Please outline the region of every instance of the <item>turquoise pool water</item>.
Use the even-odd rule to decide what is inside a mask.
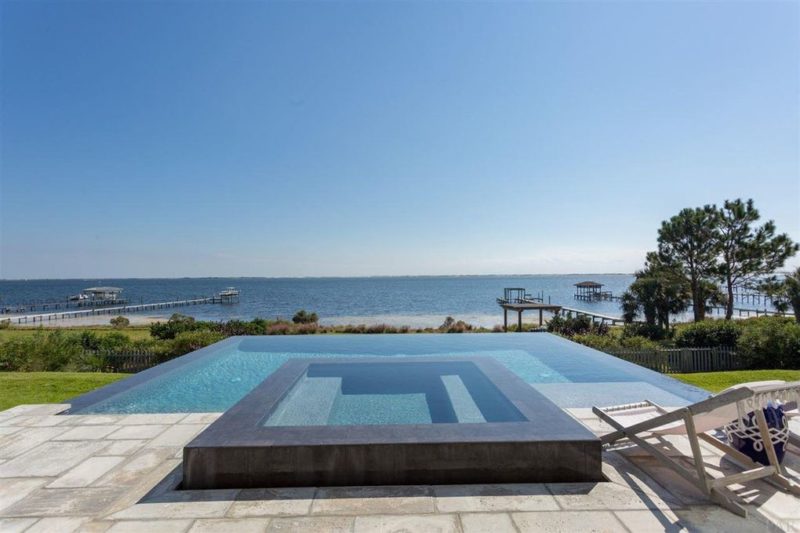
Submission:
[[[707,393],[662,375],[559,337],[544,333],[515,334],[345,335],[235,337],[164,364],[75,400],[73,414],[118,413],[219,412],[227,410],[287,361],[299,357],[323,360],[335,357],[381,357],[422,356],[450,357],[483,356],[494,358],[561,407],[589,407],[593,405],[607,405],[648,399],[667,406],[682,405],[708,397]]]
[[[396,358],[397,363],[368,363],[311,364],[265,421],[264,426],[396,425],[401,424],[486,423],[518,422],[527,420],[474,363],[455,360],[449,363],[435,362],[408,362],[402,358]]]

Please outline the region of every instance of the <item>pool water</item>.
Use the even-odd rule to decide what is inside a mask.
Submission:
[[[234,337],[171,361],[74,400],[71,414],[118,413],[219,412],[227,410],[287,361],[294,358],[314,358],[324,362],[325,358],[392,357],[412,356],[455,357],[485,356],[493,358],[561,407],[589,407],[593,405],[608,405],[647,399],[666,406],[679,406],[706,398],[708,393],[668,377],[554,335],[543,333],[490,333],[484,334],[328,335],[245,337]]]
[[[382,425],[461,423],[516,422],[527,420],[474,364],[469,362],[406,362],[399,357],[397,363],[366,363],[312,364],[265,421],[265,426]]]

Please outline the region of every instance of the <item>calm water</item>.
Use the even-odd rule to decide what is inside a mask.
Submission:
[[[108,285],[124,288],[124,297],[133,303],[162,301],[215,294],[226,287],[233,286],[241,290],[240,304],[230,306],[212,305],[177,308],[174,312],[184,312],[200,318],[216,320],[236,318],[240,319],[290,317],[300,308],[318,313],[324,323],[368,323],[383,322],[416,326],[437,326],[448,315],[479,325],[490,326],[502,322],[502,313],[495,301],[505,287],[523,287],[533,294],[542,293],[554,303],[619,316],[619,304],[615,302],[581,302],[573,299],[574,283],[588,279],[604,283],[604,289],[620,295],[634,279],[631,275],[589,275],[421,277],[278,279],[260,278],[126,279],[45,280],[25,281],[0,281],[0,307],[42,300],[63,299],[91,286]]]
[[[503,334],[488,333],[461,335],[422,334],[406,335],[339,335],[244,337],[232,338],[201,352],[188,355],[139,375],[138,379],[152,378],[98,402],[78,409],[80,413],[220,412],[228,409],[291,358],[316,358],[321,363],[330,358],[389,357],[416,356],[448,357],[483,356],[493,358],[561,407],[589,407],[593,405],[611,405],[648,399],[665,406],[677,406],[708,397],[707,393],[657,373],[551,334],[543,333]],[[353,405],[343,407],[339,414],[346,419]],[[412,396],[407,407],[418,413]]]

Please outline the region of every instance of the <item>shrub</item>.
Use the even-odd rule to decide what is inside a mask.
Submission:
[[[201,329],[208,329],[208,323],[196,322],[194,318],[176,313],[165,323],[158,322],[151,324],[150,329],[151,336],[159,339],[166,340],[174,339],[179,333],[189,331],[195,331]]]
[[[117,316],[116,318],[112,318],[109,322],[115,328],[122,328],[126,327],[130,325],[130,320],[123,316]]]
[[[621,348],[628,349],[656,350],[664,346],[645,336],[623,336],[620,340]]]
[[[448,316],[443,323],[438,329],[439,331],[447,333],[462,333],[473,330],[473,326],[461,320],[456,321],[453,317]]]
[[[606,351],[621,347],[618,340],[608,335],[599,335],[589,333],[585,334],[579,334],[572,336],[571,340],[598,350]]]
[[[130,338],[125,334],[118,332],[114,332],[101,336],[99,339],[98,345],[96,349],[109,352],[120,351],[130,348],[131,344]]]
[[[666,338],[668,333],[666,329],[655,324],[639,323],[629,323],[624,326],[622,336],[624,338],[630,338],[639,337],[654,341],[662,340]]]
[[[558,315],[554,317],[548,322],[547,331],[560,334],[569,337],[587,334],[604,335],[608,333],[608,327],[605,323],[597,324],[593,323],[590,317],[583,315],[573,317],[570,313],[565,317]]]
[[[59,330],[48,333],[40,331],[33,335],[9,339],[0,345],[0,369],[10,371],[18,370],[25,371],[56,371],[70,368],[70,364],[84,351],[80,341],[81,336]]]
[[[289,333],[291,328],[291,324],[287,322],[282,321],[278,321],[268,325],[265,331],[265,334],[270,335],[284,335]]]
[[[735,347],[739,338],[742,333],[742,325],[739,321],[727,320],[705,320],[678,327],[674,337],[676,346],[681,347],[716,347],[720,346]]]
[[[251,335],[261,335],[265,334],[267,326],[267,322],[262,319],[255,319],[251,321],[233,320],[216,324],[212,329],[226,336]]]
[[[173,356],[179,356],[201,348],[222,340],[224,336],[218,332],[208,331],[186,331],[178,333],[168,346],[167,354]]]
[[[80,336],[80,342],[83,349],[88,350],[97,350],[100,348],[101,340],[99,336],[95,333],[91,331],[83,331]]]
[[[314,323],[318,322],[318,315],[315,313],[307,313],[304,309],[300,309],[302,310],[297,311],[291,320],[296,324],[305,324]]]
[[[645,337],[639,336],[622,337],[618,338],[610,335],[601,335],[591,333],[587,334],[581,334],[573,336],[571,340],[602,351],[613,352],[617,350],[633,349],[634,350],[653,350],[661,348],[660,344]]]
[[[747,322],[738,339],[737,348],[737,354],[748,368],[767,368],[800,369],[800,324],[788,318],[767,317],[745,321]]]
[[[317,323],[303,323],[305,324],[300,324],[295,327],[293,333],[300,335],[311,334],[315,334],[319,332],[319,327]]]

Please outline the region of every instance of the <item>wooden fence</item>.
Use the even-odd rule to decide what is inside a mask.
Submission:
[[[661,373],[687,373],[735,370],[743,367],[732,347],[716,347],[712,348],[643,349],[605,349],[607,353],[622,359]],[[149,351],[128,351],[119,353],[86,352],[87,356],[98,357],[96,364],[107,371],[133,373],[139,372],[155,366],[169,358]]]
[[[635,349],[607,350],[610,354],[625,360],[662,373],[683,373],[706,372],[733,370],[739,369],[743,366],[737,357],[734,349],[730,347],[717,347],[705,348],[686,348],[641,350]]]
[[[115,353],[89,351],[85,352],[85,356],[96,358],[93,365],[102,368],[102,371],[128,373],[136,373],[155,366],[164,361],[165,358],[153,352],[144,350],[142,351],[130,351]]]

